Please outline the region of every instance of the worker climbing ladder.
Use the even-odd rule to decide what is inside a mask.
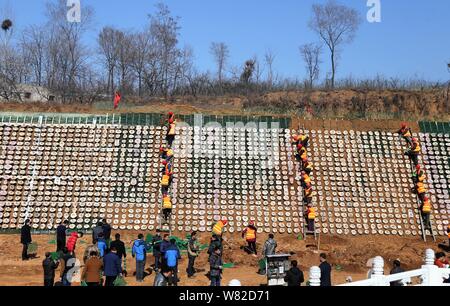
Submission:
[[[317,232],[315,226],[315,218],[314,221],[313,231],[308,230],[308,220],[309,220],[307,211],[309,211],[309,209],[313,209],[315,215],[315,208],[309,208],[307,204],[304,200],[306,198],[306,194],[305,189],[300,183],[299,186],[301,187],[301,192],[300,190],[298,191],[302,193],[301,204],[302,202],[301,208],[304,215],[306,211],[306,215],[303,216],[303,223],[302,232],[304,239],[306,239],[308,235],[314,235],[314,239],[317,240]],[[300,124],[299,127],[298,132],[302,135],[304,135],[305,127],[300,127]],[[302,166],[298,165],[298,172],[301,173],[303,165],[303,161],[300,162]],[[298,180],[298,175],[297,178]]]
[[[418,196],[417,196],[416,200],[417,206],[416,208],[418,212],[419,217],[419,221],[422,234],[422,239],[423,237],[424,242],[426,242],[427,230],[435,243],[436,241],[435,235],[434,233],[432,220],[431,216],[431,212],[430,211],[429,222],[429,226],[425,226],[423,218],[422,211],[420,210],[421,202]],[[412,170],[413,172],[414,170],[414,166],[411,160],[410,162],[410,166]]]
[[[165,200],[164,194],[161,187],[160,192],[160,199],[162,199],[160,202],[160,208],[158,216],[158,222],[159,228],[161,232],[169,233],[169,235],[172,235],[173,219],[172,220],[173,213],[171,212],[166,220],[164,213],[164,205]],[[171,202],[173,197],[173,178],[171,174],[170,176],[169,183],[167,187],[166,196],[168,196],[170,202],[170,206],[173,207]],[[173,113],[169,113],[169,119],[167,120],[169,124],[168,128],[172,131],[174,135],[175,127],[175,118]],[[169,143],[168,137],[166,137],[166,148],[169,148],[169,150],[172,150],[173,145],[172,141]],[[168,161],[168,163],[172,163],[173,166],[173,161]],[[167,174],[163,175],[163,179]],[[176,138],[173,135],[173,139]]]

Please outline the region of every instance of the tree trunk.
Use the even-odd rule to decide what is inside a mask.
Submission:
[[[331,51],[331,55],[332,71],[331,88],[334,89],[335,85],[335,51],[333,48]]]

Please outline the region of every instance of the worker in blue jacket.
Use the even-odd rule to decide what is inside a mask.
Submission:
[[[165,251],[165,257],[166,267],[170,270],[172,271],[172,276],[170,280],[170,285],[177,286],[177,284],[179,280],[177,275],[178,269],[178,260],[181,259],[181,254],[179,249],[176,244],[176,240],[171,238],[170,243],[170,244]]]
[[[149,249],[150,251],[150,245],[145,242],[143,238],[144,238],[143,234],[139,234],[138,239],[134,241],[132,249],[132,257],[137,259],[136,260],[136,281],[139,282],[143,282],[144,277],[144,273],[146,262],[146,254]]]

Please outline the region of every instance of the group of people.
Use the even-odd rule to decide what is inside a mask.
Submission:
[[[172,213],[172,202],[171,197],[169,194],[169,188],[172,183],[173,179],[173,162],[174,152],[172,148],[173,142],[175,138],[176,125],[176,121],[175,116],[173,112],[169,112],[164,124],[167,128],[166,140],[168,147],[160,147],[160,156],[162,160],[162,166],[163,166],[161,171],[162,175],[161,183],[162,203],[162,215],[166,224],[169,220]]]
[[[412,133],[411,129],[405,124],[407,123],[402,123],[401,129],[397,131],[401,136],[407,143],[410,149],[404,153],[408,156],[414,165],[415,171],[412,177],[414,185],[413,192],[417,194],[420,202],[420,206],[419,208],[422,218],[425,230],[427,229],[431,229],[430,216],[432,210],[432,206],[431,202],[429,198],[426,194],[427,193],[427,189],[425,185],[426,177],[425,173],[423,169],[419,163],[419,156],[421,153],[421,148],[419,140],[416,138],[412,137]]]
[[[294,134],[292,137],[292,143],[296,148],[296,153],[295,155],[296,159],[299,163],[299,168],[301,175],[300,179],[301,185],[303,189],[303,202],[306,207],[305,210],[304,215],[307,226],[307,230],[314,233],[315,229],[316,210],[312,204],[312,199],[314,194],[312,186],[311,181],[310,175],[313,169],[312,164],[308,159],[308,154],[309,137],[305,135],[298,135]]]

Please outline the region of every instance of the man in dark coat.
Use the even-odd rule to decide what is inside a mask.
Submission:
[[[394,274],[406,272],[401,268],[401,264],[399,260],[394,260],[393,264],[393,268],[390,272],[390,274]],[[390,282],[390,286],[403,286],[403,284],[401,280],[397,281]]]
[[[111,248],[110,252],[104,256],[103,260],[104,262],[104,274],[106,278],[105,282],[105,286],[114,286],[114,281],[115,283],[116,278],[122,274],[122,270],[120,260],[118,256],[117,255],[117,251],[115,248]]]
[[[321,286],[332,286],[331,281],[331,265],[327,262],[325,253],[321,253],[320,256],[320,260],[321,264],[319,266],[321,272],[320,285]]]
[[[153,255],[155,259],[154,269],[157,273],[160,270],[161,266],[161,246],[162,238],[160,234],[160,230],[158,228],[156,231],[156,234],[152,239]]]
[[[221,286],[221,276],[223,267],[222,256],[221,252],[219,247],[215,247],[213,253],[210,257],[209,261],[210,265],[210,274],[209,272],[211,282],[210,286]]]
[[[58,226],[56,230],[56,234],[57,250],[55,251],[59,252],[63,250],[63,249],[66,245],[66,235],[67,227],[69,223],[66,219],[65,221]]]
[[[296,260],[291,261],[291,269],[287,271],[285,278],[284,279],[286,283],[287,281],[288,286],[301,286],[301,283],[305,282],[304,281],[304,277],[303,273],[297,266],[298,264]]]
[[[106,219],[103,219],[102,222],[102,228],[104,236],[104,238],[106,241],[110,240],[111,234],[111,230],[112,230],[110,225],[108,224]]]
[[[22,260],[27,260],[29,259],[28,252],[28,247],[31,242],[32,242],[31,233],[30,221],[31,220],[27,219],[21,229],[21,241],[20,241],[23,246],[22,253]]]
[[[117,250],[117,256],[119,257],[121,264],[122,262],[122,258],[126,258],[126,250],[124,242],[120,240],[120,236],[121,237],[119,233],[116,233],[115,236],[115,240],[111,242],[110,247],[111,249],[114,248]]]
[[[59,262],[55,261],[51,258],[51,253],[47,252],[45,255],[46,258],[43,260],[44,280],[44,286],[47,287],[53,287],[54,285],[55,271],[59,265]]]

